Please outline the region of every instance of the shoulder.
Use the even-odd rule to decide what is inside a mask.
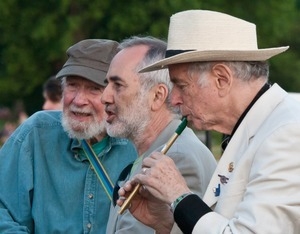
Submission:
[[[31,115],[25,122],[24,121],[25,125],[36,126],[48,126],[61,125],[61,120],[62,112],[60,111],[39,111]]]
[[[178,138],[170,149],[167,155],[171,156],[175,162],[182,162],[187,163],[191,166],[195,166],[201,164],[209,165],[213,165],[213,167],[216,163],[215,159],[212,153],[208,148],[196,135],[192,129],[187,127]]]
[[[39,111],[33,114],[18,127],[12,135],[11,137],[14,138],[19,141],[23,141],[25,137],[29,134],[34,132],[38,132],[39,137],[42,137],[43,133],[45,136],[45,134],[49,135],[51,132],[56,131],[62,131],[63,133],[63,129],[61,125],[61,112],[59,111]]]
[[[289,129],[290,127],[288,126],[293,126],[292,128],[300,129],[300,102],[297,101],[293,98],[288,95],[286,95],[270,112],[268,116],[266,116],[264,122],[261,127],[261,129],[267,132],[272,132],[278,130],[282,128],[285,129]],[[259,110],[257,110],[256,114],[259,114]]]
[[[131,141],[125,138],[121,138],[111,137],[109,135],[109,142],[113,145],[125,145],[132,144]]]
[[[276,119],[277,124],[295,123],[300,121],[300,102],[298,101],[290,95],[278,85],[274,84],[259,100],[254,106],[254,114],[258,113],[264,117],[268,120],[272,120]],[[264,116],[263,113],[267,113]]]
[[[112,147],[125,149],[126,150],[131,150],[135,151],[135,147],[133,143],[129,140],[125,138],[121,138],[111,137],[109,135],[109,142]]]
[[[190,151],[195,152],[198,154],[211,154],[210,150],[208,148],[199,138],[191,128],[187,127],[178,138],[177,144],[180,145],[180,149],[184,151]]]
[[[136,149],[133,143],[127,139],[122,138],[118,138],[112,137],[109,136],[109,143],[108,150],[110,155],[116,155],[121,157],[116,157],[119,161],[120,159],[119,163],[121,163],[125,161],[127,162],[127,164],[131,162],[137,158],[138,156],[137,150]],[[124,155],[127,157],[122,157]]]

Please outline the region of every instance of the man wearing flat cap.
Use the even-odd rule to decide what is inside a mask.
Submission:
[[[0,233],[100,233],[105,234],[111,199],[111,189],[122,169],[138,157],[135,148],[128,140],[109,137],[106,133],[104,107],[101,103],[101,96],[104,89],[104,80],[112,58],[118,51],[118,42],[102,39],[88,39],[78,42],[67,50],[68,59],[56,77],[62,79],[63,97],[63,111],[41,111],[34,114],[17,129],[0,150]],[[98,164],[92,164],[92,160],[101,162]],[[99,167],[104,171],[99,173]]]
[[[136,183],[143,183],[143,188],[131,202],[130,210],[137,219],[155,229],[157,233],[169,233],[175,221],[184,233],[264,233],[300,233],[300,104],[277,84],[272,84],[268,81],[269,69],[267,60],[285,51],[288,47],[258,49],[255,24],[222,13],[203,10],[189,10],[172,15],[170,22],[166,58],[144,68],[141,72],[145,72],[168,68],[171,79],[174,85],[171,95],[171,101],[173,105],[180,107],[182,113],[195,128],[201,130],[214,130],[228,135],[223,144],[224,151],[202,200],[190,191],[170,158],[158,152],[143,160],[143,166],[147,168],[148,174],[138,174],[118,191],[121,198],[116,202],[121,206]]]

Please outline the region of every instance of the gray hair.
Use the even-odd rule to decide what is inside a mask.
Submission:
[[[60,79],[62,88],[64,88],[66,85],[66,77],[65,76],[61,78]]]
[[[206,80],[204,79],[206,78],[201,75],[201,73],[208,72],[215,64],[220,63],[225,65],[229,67],[233,72],[236,78],[237,78],[243,81],[249,81],[253,79],[264,79],[268,82],[269,70],[269,65],[267,61],[245,61],[240,62],[230,61],[229,62],[225,61],[226,62],[202,62],[192,63],[190,64],[188,69],[188,73],[191,77],[191,75],[197,73],[200,75],[199,80],[199,84],[201,85],[205,85]],[[203,77],[203,79],[200,78]]]
[[[154,37],[148,36],[142,37],[134,36],[129,38],[122,41],[119,45],[119,49],[123,49],[128,48],[135,46],[144,45],[149,47],[149,49],[145,55],[142,61],[138,64],[136,68],[136,72],[137,72],[146,66],[165,58],[165,54],[167,46],[166,42],[160,39]],[[168,90],[168,95],[166,101],[167,107],[173,112],[177,114],[178,110],[171,106],[170,100],[170,96],[173,85],[171,81],[169,76],[168,69],[163,69],[155,71],[142,73],[139,73],[139,77],[141,82],[142,90],[147,91],[153,87],[158,84],[165,84]]]

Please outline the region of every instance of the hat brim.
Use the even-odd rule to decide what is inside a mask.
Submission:
[[[220,50],[212,51],[190,51],[178,54],[168,58],[163,59],[148,66],[147,66],[139,71],[140,73],[153,71],[168,68],[169,65],[184,63],[196,62],[217,61],[264,61],[287,50],[290,46],[281,47],[264,49],[254,50],[240,51],[234,50],[230,51],[228,50],[224,51]]]
[[[85,78],[98,84],[102,86],[106,86],[105,80],[107,72],[106,72],[89,67],[77,65],[67,65],[60,70],[56,76],[57,79],[68,76],[79,76]]]

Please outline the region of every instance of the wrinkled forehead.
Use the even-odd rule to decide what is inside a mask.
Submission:
[[[188,79],[188,72],[189,64],[187,63],[183,63],[181,64],[177,64],[169,65],[168,67],[170,78],[172,82],[177,80],[181,80]]]

